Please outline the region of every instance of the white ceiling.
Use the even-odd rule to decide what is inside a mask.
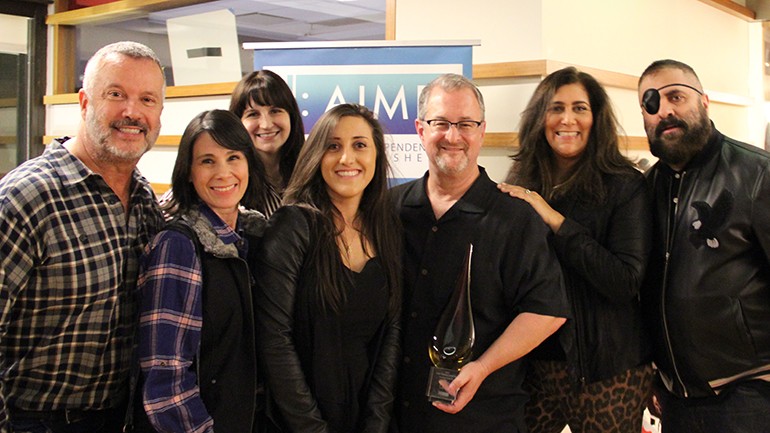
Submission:
[[[235,14],[240,42],[345,40],[370,40],[385,39],[385,0],[220,0],[197,5],[153,13],[146,19],[126,21],[112,26],[136,31],[165,34],[166,30],[165,21],[170,18],[225,9],[231,10]]]

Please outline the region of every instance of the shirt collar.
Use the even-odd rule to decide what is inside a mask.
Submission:
[[[479,174],[477,178],[471,186],[452,208],[456,208],[460,211],[471,213],[483,213],[485,209],[475,204],[470,198],[476,196],[482,192],[485,183],[491,182],[484,167],[479,166]],[[430,173],[427,170],[424,175],[409,192],[403,202],[403,206],[414,207],[430,207],[431,205],[426,192],[426,183]]]
[[[95,176],[102,178],[99,174],[95,173],[65,147],[64,143],[74,138],[66,137],[54,139],[46,148],[45,153],[51,156],[50,160],[52,166],[62,181],[62,186],[69,187],[85,181],[88,177]],[[137,193],[140,189],[144,189],[151,198],[155,196],[148,181],[141,175],[139,171],[135,168],[132,173],[132,187],[131,192],[132,196]]]
[[[90,169],[81,161],[71,153],[68,149],[64,147],[64,143],[73,138],[67,137],[55,139],[48,145],[44,153],[51,156],[50,160],[53,167],[56,171],[64,186],[71,186],[84,181],[95,172]]]
[[[684,169],[689,169],[702,166],[711,160],[712,156],[716,154],[719,150],[724,136],[718,131],[716,129],[712,121],[711,123],[711,133],[707,142],[703,149],[690,160]]]
[[[209,206],[202,202],[199,202],[199,210],[201,214],[211,225],[218,238],[226,245],[236,243],[236,246],[238,246],[237,242],[242,239],[240,232],[237,228],[241,225],[236,223],[236,229],[235,231],[219,217]],[[240,216],[239,214],[238,220],[240,220]]]

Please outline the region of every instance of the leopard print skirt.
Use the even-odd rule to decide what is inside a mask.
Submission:
[[[634,368],[614,377],[598,382],[577,386],[568,377],[566,362],[532,360],[524,386],[531,398],[526,407],[526,422],[530,433],[559,433],[568,425],[572,433],[640,433],[644,408],[649,394],[653,376],[652,366],[647,365]]]

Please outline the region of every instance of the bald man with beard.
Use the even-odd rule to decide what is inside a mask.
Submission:
[[[654,225],[653,249],[642,294],[645,318],[653,337],[659,381],[655,391],[661,413],[661,424],[664,432],[758,433],[767,431],[770,406],[770,154],[761,149],[724,136],[715,127],[708,114],[709,99],[691,66],[675,60],[659,60],[649,65],[639,80],[639,99],[651,151],[659,160],[647,174],[649,190],[653,197]]]

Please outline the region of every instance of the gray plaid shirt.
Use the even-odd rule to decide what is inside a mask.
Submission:
[[[26,162],[0,180],[0,431],[7,417],[6,408],[39,411],[70,408],[97,409],[113,407],[125,399],[130,374],[137,321],[136,283],[139,257],[145,246],[161,225],[162,220],[149,183],[135,170],[130,200],[130,213],[127,218],[119,198],[99,175],[92,172],[56,140],[41,156]]]

